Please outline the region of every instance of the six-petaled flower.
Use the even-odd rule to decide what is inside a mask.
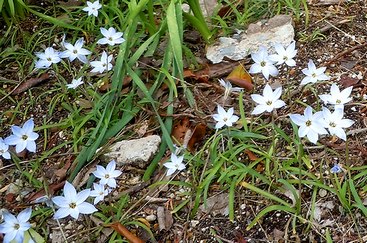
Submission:
[[[36,56],[40,59],[35,63],[35,67],[39,69],[42,69],[50,67],[53,64],[59,63],[61,60],[60,56],[58,51],[56,51],[51,47],[47,47],[44,52],[40,52],[36,53]]]
[[[76,42],[75,45],[73,45],[67,42],[63,42],[63,44],[66,50],[60,53],[60,57],[63,58],[67,58],[71,61],[75,60],[76,58],[82,62],[85,63],[89,62],[88,61],[86,57],[86,55],[88,55],[92,53],[92,52],[84,48],[83,47],[84,42],[83,38],[79,38]]]
[[[94,68],[90,71],[92,72],[96,72],[103,73],[104,71],[108,71],[112,69],[113,67],[113,65],[111,63],[113,57],[112,55],[108,55],[107,57],[107,53],[104,50],[103,52],[100,61],[94,61],[90,62],[90,65]]]
[[[228,111],[225,111],[224,108],[219,105],[218,104],[217,109],[218,113],[213,115],[214,120],[218,121],[217,122],[215,126],[216,129],[219,129],[226,125],[228,127],[232,126],[232,124],[238,121],[239,117],[235,115],[234,114],[234,109],[233,107],[228,109]]]
[[[331,135],[334,135],[340,138],[345,141],[346,141],[346,134],[344,130],[344,128],[348,128],[354,124],[354,121],[353,121],[349,119],[343,119],[344,113],[343,109],[339,108],[335,109],[333,113],[328,109],[324,107],[322,111],[323,115],[324,126],[328,129]]]
[[[87,7],[85,7],[84,6],[83,11],[88,12],[88,16],[92,15],[96,17],[98,17],[98,11],[102,6],[99,2],[98,0],[94,2],[93,3],[89,1],[87,1]]]
[[[31,152],[36,152],[36,145],[35,141],[39,136],[37,133],[33,132],[34,126],[34,124],[33,119],[29,119],[24,123],[23,127],[21,127],[14,125],[11,128],[13,134],[8,137],[4,140],[6,144],[11,145],[15,145],[16,147],[16,152],[19,153],[26,149]]]
[[[258,52],[256,52],[251,54],[252,59],[255,63],[250,67],[249,73],[254,73],[254,74],[258,73],[262,73],[264,77],[268,80],[269,79],[269,75],[273,76],[277,76],[279,72],[277,68],[274,66],[274,62],[271,60],[266,48],[262,46],[260,46]]]
[[[107,187],[106,189],[106,185],[99,183],[93,183],[93,189],[90,194],[91,197],[95,197],[94,201],[94,205],[95,205],[99,202],[103,200],[105,196],[107,196],[111,191],[111,189]]]
[[[4,239],[4,243],[9,243],[13,241],[22,243],[24,238],[24,234],[31,226],[32,225],[28,222],[31,216],[32,210],[31,208],[27,208],[19,213],[17,217],[16,217],[12,214],[11,213],[6,211],[3,213],[3,217],[4,221],[0,226],[0,233],[1,233],[5,234]]]
[[[64,196],[56,196],[52,198],[53,203],[60,208],[55,212],[54,217],[56,219],[60,219],[69,216],[69,215],[75,219],[78,219],[79,214],[92,214],[98,210],[91,204],[85,201],[90,195],[90,189],[86,189],[79,192],[78,193],[72,184],[66,181],[64,187]]]
[[[11,158],[10,154],[8,150],[9,149],[9,145],[6,143],[5,142],[1,137],[0,140],[0,156],[1,156],[6,159],[10,159]]]
[[[330,89],[330,94],[327,94],[319,95],[320,99],[324,101],[325,104],[331,104],[335,106],[335,109],[340,108],[344,108],[344,104],[345,104],[351,101],[352,99],[350,96],[351,93],[353,88],[352,86],[340,91],[339,87],[334,83],[333,83]]]
[[[107,44],[111,46],[115,45],[116,44],[120,44],[124,42],[125,40],[126,39],[122,38],[123,33],[122,32],[118,32],[112,27],[111,26],[108,30],[102,27],[99,29],[104,37],[97,41],[98,44],[103,44],[101,45]]]
[[[331,78],[325,74],[326,67],[323,67],[317,68],[312,60],[309,60],[308,64],[308,68],[303,69],[302,72],[306,75],[301,82],[301,85],[304,85],[310,83],[316,83],[317,81],[321,81],[328,80]]]
[[[251,114],[257,115],[262,113],[266,111],[269,112],[273,111],[275,109],[285,106],[285,102],[279,99],[281,95],[282,91],[282,88],[280,87],[277,88],[273,91],[270,85],[266,84],[266,85],[263,91],[263,95],[256,94],[252,94],[251,97],[254,101],[258,104],[252,112]]]
[[[66,85],[68,89],[75,89],[79,86],[83,84],[82,77],[81,77],[77,79],[73,79],[72,82],[72,83]]]
[[[278,43],[274,44],[274,49],[276,50],[277,54],[270,55],[270,59],[276,63],[278,65],[285,63],[286,65],[291,66],[296,66],[296,63],[293,58],[296,56],[297,52],[297,51],[295,48],[295,41],[291,42],[287,48],[284,48],[283,45],[282,45]]]
[[[167,172],[167,176],[169,176],[173,174],[176,170],[180,171],[185,169],[186,167],[184,163],[183,162],[184,156],[178,156],[174,153],[172,153],[171,156],[171,161],[169,162],[164,163],[164,166],[168,169]]]
[[[116,163],[114,159],[107,164],[106,168],[102,167],[104,166],[97,165],[97,169],[93,173],[96,177],[100,179],[99,183],[103,185],[107,185],[112,188],[115,188],[116,186],[116,178],[122,174],[123,173],[119,170],[115,170],[116,166]]]
[[[299,137],[303,137],[307,136],[310,142],[316,144],[318,140],[319,135],[326,134],[328,133],[324,127],[323,119],[323,115],[320,111],[313,114],[312,110],[313,109],[309,106],[308,105],[304,111],[304,115],[296,114],[290,114],[290,118],[295,124],[299,126],[298,133]]]

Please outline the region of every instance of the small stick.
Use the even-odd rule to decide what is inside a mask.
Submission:
[[[352,52],[355,50],[362,48],[367,46],[367,41],[366,43],[360,44],[346,50],[341,52],[338,54],[336,56],[325,63],[324,66],[328,66],[332,63],[336,61],[343,56]]]

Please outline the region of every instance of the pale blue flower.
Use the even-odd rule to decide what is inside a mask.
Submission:
[[[102,45],[107,44],[111,46],[115,45],[116,44],[120,44],[124,42],[125,40],[126,39],[122,38],[123,33],[122,32],[118,32],[112,27],[111,26],[108,30],[102,27],[99,29],[104,37],[98,40],[97,43]]]
[[[171,156],[171,161],[163,164],[168,169],[167,172],[167,176],[169,176],[173,174],[176,170],[180,171],[186,168],[185,164],[183,162],[184,156],[178,156],[174,153],[172,153]]]
[[[42,69],[50,67],[52,64],[57,63],[61,61],[61,59],[59,55],[59,52],[55,51],[52,47],[47,47],[44,52],[37,52],[36,55],[39,59],[35,64],[35,67],[39,69]]]
[[[274,49],[276,50],[277,54],[270,55],[270,59],[276,63],[278,65],[280,65],[284,63],[289,66],[296,66],[296,63],[293,58],[296,56],[297,52],[297,51],[295,48],[295,43],[294,41],[286,48],[284,48],[283,45],[282,45],[278,43],[274,44]]]
[[[82,77],[81,77],[77,79],[73,79],[72,82],[72,83],[66,85],[68,89],[75,89],[79,86],[83,84]]]
[[[334,83],[333,83],[330,89],[330,94],[327,94],[319,95],[320,99],[324,101],[325,104],[330,104],[335,105],[335,108],[344,108],[344,104],[345,104],[351,101],[352,99],[350,96],[350,95],[352,91],[353,87],[351,86],[341,91],[340,90],[338,86]]]
[[[315,83],[318,81],[328,80],[331,78],[325,74],[326,67],[323,67],[317,68],[312,60],[309,60],[308,64],[308,68],[303,69],[302,72],[307,76],[301,81],[301,85],[304,85],[310,83]]]
[[[60,53],[60,57],[63,58],[68,58],[70,62],[71,61],[74,61],[76,58],[80,60],[81,62],[86,63],[88,62],[86,55],[88,55],[92,53],[92,52],[84,48],[83,47],[84,42],[83,38],[79,38],[76,42],[75,45],[65,42],[63,42],[63,46],[64,46],[66,50]]]
[[[111,189],[105,187],[107,186],[99,183],[93,183],[93,185],[94,189],[92,190],[90,195],[91,197],[95,197],[94,201],[94,205],[95,205],[99,202],[104,200],[104,197],[108,195],[111,191]]]
[[[344,113],[343,109],[337,108],[333,113],[328,109],[324,107],[322,111],[323,115],[324,122],[324,126],[328,129],[331,135],[334,135],[340,138],[345,141],[346,141],[346,132],[345,134],[344,128],[348,128],[354,124],[354,121],[349,119],[343,119]]]
[[[280,99],[281,94],[282,92],[282,88],[280,87],[277,88],[273,91],[270,85],[266,84],[266,85],[263,91],[263,95],[256,94],[252,94],[251,97],[254,101],[258,104],[252,112],[251,114],[257,115],[262,113],[266,111],[269,112],[274,111],[272,110],[280,108],[284,106],[285,106],[285,102],[281,100]]]
[[[290,114],[291,119],[296,125],[300,126],[298,132],[299,137],[303,137],[307,136],[310,142],[316,144],[318,140],[318,136],[322,134],[328,134],[324,126],[323,117],[323,113],[321,112],[317,112],[313,115],[312,108],[308,105],[304,112],[304,115],[296,114]]]
[[[264,46],[260,46],[258,52],[256,52],[251,54],[252,59],[255,63],[250,67],[249,73],[254,73],[254,74],[258,73],[262,73],[264,77],[268,80],[269,79],[269,75],[274,76],[274,77],[278,75],[279,71],[278,70],[274,65],[274,61],[271,60],[266,48]]]
[[[336,164],[329,170],[333,173],[339,173],[343,170],[342,169],[339,164]]]
[[[235,115],[234,114],[234,108],[229,108],[228,111],[225,111],[224,108],[219,105],[218,105],[217,109],[218,113],[213,115],[214,120],[218,121],[215,127],[217,129],[219,129],[226,125],[228,127],[232,126],[232,124],[238,121],[239,117]]]
[[[115,160],[113,160],[104,168],[103,166],[97,165],[97,170],[92,173],[101,180],[98,182],[102,185],[106,185],[112,188],[115,188],[116,186],[116,182],[115,178],[116,178],[122,174],[122,172],[118,170],[115,170],[116,166],[116,164]]]
[[[3,215],[4,222],[0,225],[0,233],[1,233],[5,234],[4,239],[4,243],[8,243],[14,240],[16,241],[14,242],[23,242],[24,237],[24,233],[31,227],[30,223],[28,222],[31,216],[32,210],[31,208],[27,208],[19,213],[17,217],[16,217],[12,214],[8,212],[4,212]]]
[[[90,65],[94,68],[90,71],[92,72],[96,72],[103,73],[104,71],[108,71],[112,69],[113,67],[113,65],[111,63],[113,57],[112,55],[108,55],[107,57],[107,53],[104,50],[103,52],[100,61],[94,61],[90,62]]]
[[[33,132],[34,126],[34,124],[33,119],[29,119],[24,123],[23,127],[21,127],[14,125],[11,127],[13,134],[8,137],[4,140],[6,144],[11,145],[15,145],[16,147],[16,152],[19,153],[26,149],[31,152],[36,152],[36,145],[35,141],[39,136],[37,133]]]
[[[91,214],[98,211],[93,205],[85,201],[90,195],[90,189],[86,189],[81,191],[77,194],[76,190],[72,184],[66,181],[64,187],[64,196],[57,196],[52,198],[53,203],[59,207],[59,208],[54,215],[54,219],[60,219],[68,216],[69,215],[75,219],[78,219],[79,214]]]
[[[102,6],[99,2],[98,0],[94,2],[93,3],[89,1],[87,1],[87,7],[85,7],[84,6],[83,11],[88,12],[88,16],[92,15],[96,17],[97,17],[99,12],[98,11]]]
[[[6,159],[10,159],[11,158],[10,154],[8,150],[9,149],[9,145],[5,143],[3,139],[1,137],[0,140],[0,156],[1,156]]]

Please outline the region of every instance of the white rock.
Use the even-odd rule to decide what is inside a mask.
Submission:
[[[143,138],[132,140],[124,140],[116,143],[110,148],[110,152],[103,155],[109,160],[114,159],[118,165],[131,164],[135,164],[141,166],[139,167],[144,167],[149,161],[157,151],[162,138],[156,135],[152,135]]]
[[[146,219],[148,222],[152,222],[156,220],[157,219],[156,215],[152,214],[150,216],[149,214],[146,218]]]
[[[206,57],[214,63],[218,63],[222,61],[224,57],[234,60],[240,60],[245,58],[252,52],[257,50],[259,46],[263,45],[270,49],[272,44],[277,43],[287,46],[294,40],[294,31],[292,18],[288,15],[277,15],[270,19],[265,23],[258,22],[254,24],[250,24],[247,30],[247,33],[239,35],[237,38],[231,38],[223,37],[219,38],[219,43],[208,47]]]

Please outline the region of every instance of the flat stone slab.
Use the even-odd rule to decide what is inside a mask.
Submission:
[[[294,40],[294,31],[292,18],[288,15],[277,15],[266,21],[260,21],[254,24],[250,24],[246,32],[247,33],[239,34],[232,38],[224,37],[219,38],[219,42],[213,45],[208,47],[206,57],[213,63],[220,63],[224,57],[234,60],[241,60],[245,58],[254,51],[257,51],[258,47],[262,45],[272,50],[272,44],[277,43],[287,46]]]
[[[152,135],[138,139],[130,140],[126,140],[120,141],[116,143],[110,148],[110,152],[104,154],[104,157],[109,160],[114,159],[118,165],[129,165],[131,164],[136,165],[141,168],[143,168],[148,164],[150,160],[158,150],[161,139],[158,135]]]

